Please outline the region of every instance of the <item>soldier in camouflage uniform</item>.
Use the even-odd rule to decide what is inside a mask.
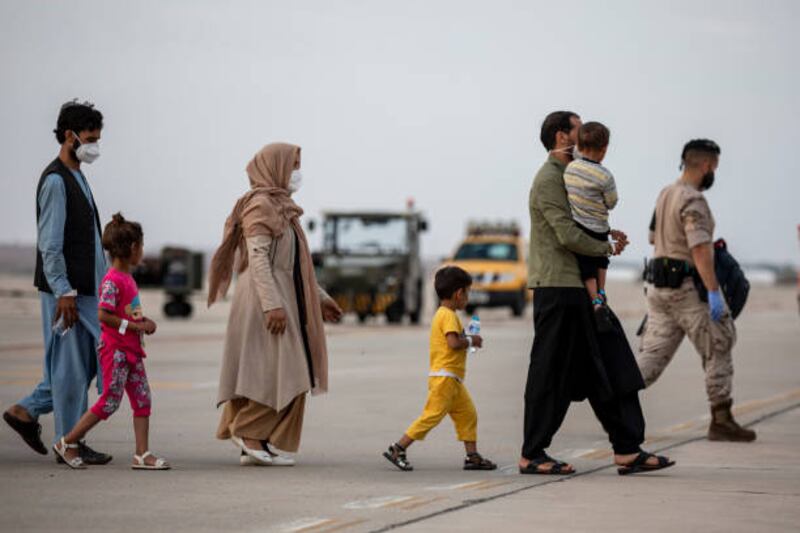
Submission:
[[[655,215],[655,226],[651,229],[650,242],[655,245],[654,282],[647,285],[648,320],[643,334],[638,362],[646,387],[655,382],[672,359],[684,337],[688,336],[701,358],[705,374],[705,382],[712,415],[707,437],[711,440],[736,441],[754,441],[756,433],[738,426],[731,413],[733,365],[731,352],[736,339],[734,323],[715,276],[713,245],[714,220],[702,191],[711,187],[719,160],[720,148],[712,141],[702,139],[687,142],[682,155],[683,174],[677,182],[664,188],[658,198]],[[694,270],[698,273],[708,291],[708,304],[702,300],[691,275]]]

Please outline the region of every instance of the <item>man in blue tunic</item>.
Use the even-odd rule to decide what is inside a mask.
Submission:
[[[74,426],[87,408],[89,383],[98,373],[96,349],[100,334],[98,318],[98,287],[107,269],[101,241],[101,224],[89,184],[81,170],[81,163],[91,163],[99,157],[99,141],[103,124],[103,115],[90,104],[72,101],[62,105],[54,132],[61,147],[58,157],[46,167],[40,178],[36,195],[37,239],[37,258],[34,284],[39,290],[44,341],[44,364],[42,380],[32,393],[7,410],[2,417],[34,451],[44,455],[48,452],[41,439],[41,427],[38,420],[41,415],[53,412],[56,438]],[[105,464],[111,461],[112,456],[94,451],[84,443],[80,443],[80,455],[86,464]]]

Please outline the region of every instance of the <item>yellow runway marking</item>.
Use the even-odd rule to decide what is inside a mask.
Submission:
[[[775,405],[783,402],[800,399],[800,388],[799,388],[764,399],[759,399],[747,401],[733,406],[732,411],[735,415],[739,415],[748,414],[757,410]]]
[[[446,498],[439,496],[438,497],[428,498],[422,498],[416,497],[404,504],[396,505],[400,508],[404,510],[413,510]]]
[[[367,522],[367,519],[357,519],[341,523],[337,523],[336,519],[330,526],[332,527],[323,526],[323,529],[315,530],[324,533],[329,533],[337,531],[341,531],[360,524]]]
[[[510,484],[510,482],[504,481],[495,481],[491,482],[488,482],[485,484],[481,486],[476,488],[476,490],[488,490],[502,486],[504,486]]]
[[[694,427],[699,424],[699,421],[696,420],[692,421],[683,422],[672,426],[663,431],[666,433],[673,433],[682,431],[690,429]]]
[[[417,502],[422,501],[422,498],[414,496],[409,496],[399,500],[381,505],[380,508],[402,508],[410,504],[412,505]]]
[[[612,451],[605,449],[600,449],[598,450],[593,450],[584,454],[580,455],[579,457],[584,459],[599,460],[606,459],[612,456]]]
[[[387,496],[385,497],[380,497],[364,500],[360,500],[349,502],[343,505],[343,508],[350,510],[371,509],[377,509],[391,506],[395,506],[409,501],[415,498],[412,496]]]
[[[426,487],[424,490],[434,491],[445,490],[458,490],[473,487],[483,482],[477,481],[475,482],[471,482],[463,483],[448,485],[438,485]]]
[[[324,519],[310,518],[308,519],[300,519],[293,522],[276,527],[274,530],[290,533],[327,533],[344,530],[367,521],[366,519],[357,519],[345,521],[337,519],[322,518]]]
[[[737,416],[742,415],[751,414],[774,406],[783,403],[800,400],[800,388],[798,388],[766,398],[750,400],[736,405],[732,408],[732,412]],[[708,422],[708,416],[679,423],[656,433],[645,441],[645,444],[649,444],[664,441],[669,439],[670,435],[705,426]],[[614,454],[609,450],[603,449],[595,449],[577,456],[584,459],[601,460],[611,457]]]
[[[508,484],[508,481],[490,480],[486,480],[482,481],[464,484],[457,489],[459,490],[485,490],[504,485]]]
[[[321,519],[313,518],[311,519],[301,519],[283,526],[279,526],[279,530],[289,533],[297,533],[317,531],[321,528],[336,522],[332,519]]]

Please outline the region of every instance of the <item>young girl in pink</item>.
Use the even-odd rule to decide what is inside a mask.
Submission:
[[[78,443],[99,421],[108,419],[118,408],[124,392],[128,395],[133,412],[136,447],[132,468],[146,470],[165,470],[171,468],[166,461],[153,455],[148,449],[151,396],[143,361],[146,356],[144,349],[144,335],[154,334],[157,325],[148,318],[144,317],[136,284],[130,273],[131,269],[141,261],[143,253],[143,231],[138,223],[125,220],[118,212],[104,230],[101,242],[112,260],[112,265],[101,283],[98,314],[101,325],[101,338],[98,349],[103,381],[103,393],[94,405],[83,415],[74,428],[53,446],[54,451],[73,469],[84,469],[85,465],[79,456]]]

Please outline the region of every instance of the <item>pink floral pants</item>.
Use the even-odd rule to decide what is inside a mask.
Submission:
[[[119,407],[124,392],[127,392],[133,413],[135,417],[149,417],[151,412],[151,395],[142,357],[138,355],[129,353],[101,344],[98,348],[103,378],[103,393],[91,409],[92,413],[102,420],[109,418]]]

